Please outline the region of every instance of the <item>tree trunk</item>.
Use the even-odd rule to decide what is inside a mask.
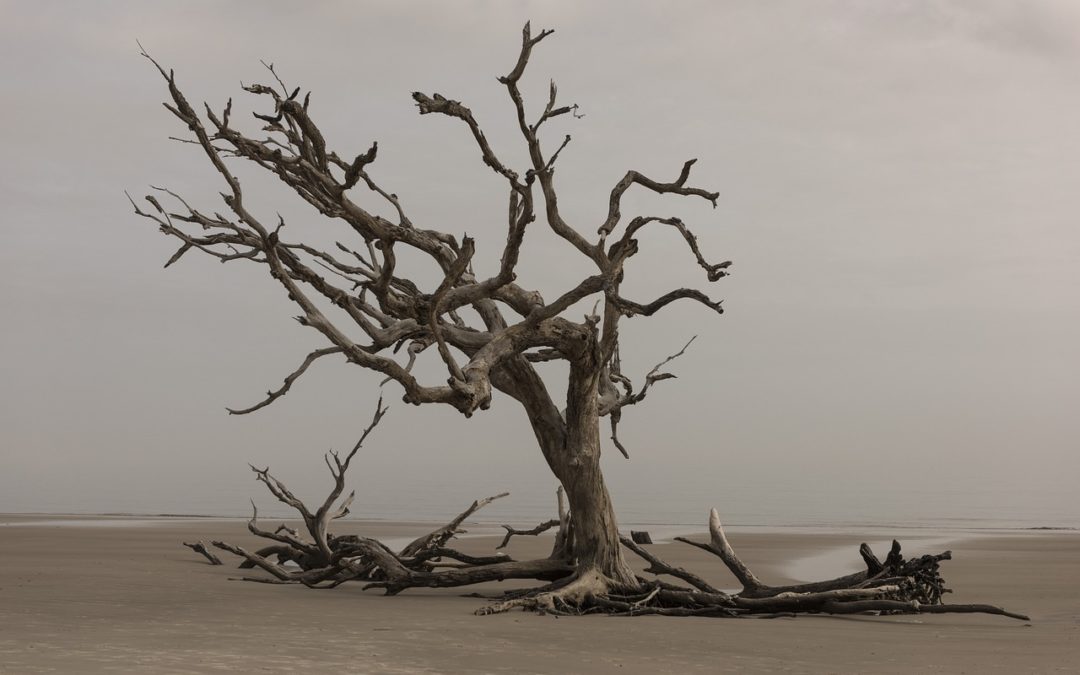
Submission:
[[[593,569],[614,582],[631,587],[637,584],[635,576],[623,558],[615,512],[597,458],[585,458],[579,463],[570,462],[563,470],[556,472],[565,488],[570,508],[573,528],[573,554],[579,567],[579,574]]]
[[[578,566],[578,574],[596,572],[620,585],[635,586],[637,581],[634,573],[624,560],[613,506],[600,466],[601,455],[597,390],[599,370],[578,362],[572,365],[567,395],[567,407],[561,418],[552,419],[551,415],[538,414],[538,409],[525,403],[526,410],[547,463],[564,488],[569,504],[573,531],[572,554]]]

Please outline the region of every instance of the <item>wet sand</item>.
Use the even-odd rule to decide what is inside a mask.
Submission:
[[[228,580],[241,574],[230,565],[215,568],[179,544],[183,540],[223,538],[242,545],[254,544],[241,519],[122,519],[124,527],[84,517],[0,516],[0,674],[48,673],[709,673],[724,672],[977,673],[1076,672],[1080,660],[1080,533],[1040,532],[978,535],[930,531],[925,538],[950,540],[955,559],[944,564],[944,576],[957,591],[949,601],[994,603],[1032,616],[1031,623],[980,615],[874,617],[804,617],[771,620],[650,617],[549,617],[517,612],[479,618],[471,613],[485,601],[460,597],[461,591],[414,589],[392,598],[360,590],[359,583],[322,591]],[[746,563],[768,582],[794,581],[820,555],[847,546],[856,567],[858,542],[882,540],[883,535],[732,531],[728,535]],[[659,544],[652,549],[670,562],[690,568],[723,588],[733,581],[715,557],[681,544]],[[428,531],[426,524],[348,521],[335,530],[398,540]],[[549,539],[516,538],[508,551],[517,558],[545,554]],[[476,553],[491,552],[498,539],[482,536],[460,540],[460,549]],[[507,582],[469,590],[499,591],[512,586]]]

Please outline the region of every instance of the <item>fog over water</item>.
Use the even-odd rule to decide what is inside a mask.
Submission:
[[[536,49],[523,86],[532,112],[542,109],[551,76],[586,116],[550,122],[547,147],[572,134],[555,174],[564,216],[586,234],[604,220],[610,188],[630,167],[665,182],[697,156],[692,183],[720,191],[719,205],[629,191],[623,214],[677,215],[691,225],[710,260],[733,259],[732,276],[710,286],[675,232],[649,232],[627,273],[626,294],[644,301],[679,286],[695,286],[725,300],[723,317],[692,303],[622,323],[624,371],[637,379],[694,335],[700,336],[641,405],[627,411],[620,431],[631,460],[605,445],[604,469],[623,522],[703,525],[712,506],[730,523],[780,525],[1080,526],[1080,215],[1080,3],[1065,1],[794,2],[730,0],[722,2],[188,3],[0,2],[0,98],[4,103],[0,176],[0,512],[247,514],[249,495],[277,514],[246,464],[268,465],[303,497],[318,498],[330,484],[321,453],[349,447],[371,418],[380,378],[341,361],[319,362],[282,400],[253,415],[230,418],[223,408],[250,405],[323,343],[291,318],[296,311],[259,267],[190,256],[162,271],[176,245],[134,214],[124,196],[166,185],[206,211],[222,210],[220,182],[196,148],[167,140],[185,131],[160,104],[168,93],[156,71],[137,53],[136,38],[175,74],[190,99],[220,108],[234,95],[236,120],[254,134],[253,100],[238,84],[268,79],[259,59],[272,60],[285,81],[312,90],[311,107],[333,149],[348,157],[380,142],[372,174],[400,197],[415,224],[477,238],[477,274],[494,271],[505,239],[505,186],[482,164],[466,127],[444,117],[418,115],[408,94],[437,92],[470,105],[501,157],[519,167],[526,162],[511,104],[495,77],[512,68],[524,21],[557,31]],[[518,405],[504,396],[469,420],[447,407],[405,405],[398,385],[386,385],[391,409],[350,472],[358,516],[430,520],[459,511],[476,497],[510,490],[484,517],[528,522],[553,513],[555,485]],[[588,266],[540,220],[529,228],[517,281],[553,298],[589,273]],[[283,185],[243,171],[247,204],[266,220],[281,212],[291,237],[343,238]],[[445,368],[419,366],[428,383],[445,381]]]

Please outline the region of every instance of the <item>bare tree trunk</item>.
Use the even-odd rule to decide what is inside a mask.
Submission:
[[[548,442],[552,434],[536,432],[550,468],[563,485],[569,503],[573,535],[571,552],[578,566],[578,575],[595,572],[620,585],[631,587],[637,586],[636,576],[624,559],[614,509],[600,466],[601,447],[599,427],[600,423],[597,393],[599,370],[588,358],[586,363],[576,362],[572,365],[563,424],[565,431],[557,447]],[[533,420],[534,428],[539,420]]]
[[[562,471],[557,471],[567,494],[573,525],[573,554],[578,564],[579,574],[593,569],[618,584],[630,587],[637,586],[635,575],[623,558],[616,518],[611,500],[599,466],[598,456],[584,458],[580,463],[571,463]]]

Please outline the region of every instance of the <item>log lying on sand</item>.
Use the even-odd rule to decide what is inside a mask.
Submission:
[[[261,528],[255,503],[248,531],[272,543],[254,551],[219,540],[212,545],[242,558],[241,567],[262,569],[270,577],[242,577],[249,581],[277,584],[301,584],[314,588],[332,588],[347,582],[362,582],[365,589],[381,589],[390,596],[414,587],[447,588],[508,579],[527,579],[548,582],[533,589],[516,589],[490,598],[496,602],[477,611],[482,614],[502,612],[516,607],[560,615],[585,614],[753,617],[791,616],[801,614],[867,614],[988,613],[1027,621],[1028,617],[986,604],[943,604],[942,597],[950,591],[940,573],[940,563],[952,558],[949,552],[905,560],[896,541],[883,562],[865,543],[858,549],[866,570],[822,581],[784,586],[768,586],[739,558],[726,536],[716,509],[709,514],[709,540],[701,543],[680,537],[675,540],[700,548],[718,557],[742,587],[738,593],[724,593],[693,572],[667,563],[630,537],[620,537],[621,545],[649,563],[644,571],[655,578],[636,577],[632,583],[619,582],[573,560],[574,514],[567,509],[562,488],[556,492],[558,517],[526,530],[504,525],[507,533],[497,548],[504,548],[513,536],[537,535],[555,529],[554,545],[548,558],[518,561],[501,552],[486,556],[468,555],[449,546],[453,539],[464,532],[464,521],[507,492],[476,500],[444,525],[394,551],[378,540],[356,535],[335,536],[328,531],[329,524],[347,514],[355,492],[337,504],[345,486],[345,474],[364,439],[386,411],[380,405],[371,424],[345,459],[332,451],[325,458],[335,484],[320,507],[312,511],[267,469],[252,467],[257,479],[279,500],[298,511],[306,529],[304,533],[283,524],[272,530]],[[185,544],[217,565],[221,562],[201,543]],[[665,582],[660,576],[672,577],[686,585]]]
[[[511,598],[481,612],[486,613],[520,607],[556,614],[606,613],[625,616],[638,615],[753,617],[793,616],[799,614],[855,614],[986,613],[1027,621],[1029,617],[987,604],[944,604],[941,596],[950,592],[940,574],[940,562],[951,559],[951,551],[904,560],[899,542],[894,541],[886,562],[880,562],[866,543],[858,549],[868,567],[865,571],[822,581],[786,586],[770,586],[761,581],[738,557],[726,536],[717,511],[712,509],[709,520],[710,540],[702,544],[679,536],[675,539],[717,555],[743,587],[738,594],[723,593],[694,573],[666,563],[628,537],[620,538],[623,545],[650,564],[644,571],[652,574],[672,576],[688,584],[690,588],[677,586],[658,579],[650,580],[639,578],[638,588],[622,588],[594,579],[582,584],[580,578],[553,591],[523,596],[518,592]]]
[[[477,612],[488,615],[517,607],[561,615],[603,613],[624,616],[649,615],[745,617],[793,616],[800,614],[892,614],[987,613],[1028,621],[1029,617],[986,604],[944,604],[941,597],[950,592],[940,574],[940,562],[951,559],[951,552],[905,559],[896,540],[883,563],[865,543],[858,549],[867,567],[864,571],[817,582],[780,586],[764,584],[739,558],[727,538],[715,509],[710,514],[710,541],[698,542],[677,536],[676,540],[712,553],[718,557],[743,587],[737,594],[724,593],[693,572],[667,563],[629,537],[621,537],[622,545],[649,563],[644,571],[657,578],[638,578],[636,586],[618,585],[592,572],[584,573],[567,554],[566,541],[573,536],[571,513],[526,530],[505,526],[507,533],[499,549],[514,535],[537,535],[558,526],[557,544],[549,558],[519,561],[499,552],[488,557],[465,554],[446,545],[462,531],[463,520],[504,494],[477,500],[452,520],[396,552],[375,539],[353,535],[336,537],[322,531],[318,517],[311,520],[310,540],[283,526],[273,531],[260,529],[254,515],[248,530],[279,542],[255,552],[218,540],[212,544],[243,559],[241,567],[262,569],[272,577],[242,577],[249,581],[305,585],[314,588],[332,588],[349,581],[364,582],[364,589],[381,589],[391,596],[413,587],[456,587],[509,579],[530,579],[550,582],[535,589],[517,589],[488,599],[497,601]],[[265,470],[257,470],[261,480],[284,494],[286,489]],[[313,540],[325,535],[326,555]],[[673,577],[687,586],[662,581],[659,576]]]
[[[195,542],[197,543],[182,542],[184,546],[189,548],[205,557],[211,565],[223,565],[222,561],[215,554],[208,550],[202,541]]]

